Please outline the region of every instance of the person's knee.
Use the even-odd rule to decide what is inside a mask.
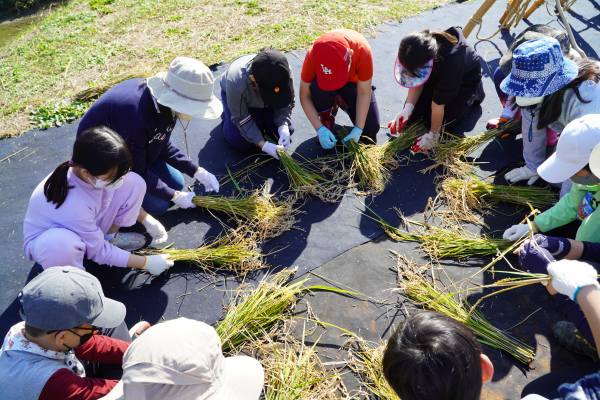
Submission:
[[[146,192],[142,205],[142,208],[148,213],[154,216],[163,214],[167,212],[171,205],[170,201],[165,199],[159,198]]]
[[[36,261],[45,269],[57,266],[72,266],[83,269],[82,263],[85,252],[85,245],[81,239],[76,233],[64,228],[52,228],[41,234],[35,241],[35,249]]]
[[[182,174],[177,169],[176,171],[173,167],[170,171],[172,182],[170,187],[175,190],[180,192],[183,188],[185,184],[184,178]]]

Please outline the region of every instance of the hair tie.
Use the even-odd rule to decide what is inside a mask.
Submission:
[[[76,167],[78,166],[71,158],[68,162],[68,166],[71,167]]]

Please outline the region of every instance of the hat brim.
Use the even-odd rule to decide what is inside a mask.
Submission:
[[[419,74],[426,76],[421,77],[412,77],[408,79],[402,79],[402,71],[407,71],[407,76],[409,76],[408,71],[400,62],[397,58],[396,60],[394,68],[394,73],[396,80],[400,86],[407,88],[414,88],[419,87],[426,83],[430,76],[432,72],[433,62],[434,60],[432,59],[418,69]]]
[[[277,93],[265,93],[265,91],[261,90],[261,86],[258,86],[259,93],[263,101],[267,107],[274,109],[279,109],[287,107],[291,103],[292,99],[292,95],[291,82],[289,85],[283,88]]]
[[[115,300],[104,297],[103,300],[103,310],[97,317],[90,321],[87,321],[88,324],[98,327],[103,328],[112,328],[116,327],[121,324],[124,320],[126,315],[126,308],[124,304]]]
[[[224,373],[221,382],[221,386],[214,394],[210,396],[210,400],[258,400],[264,384],[264,372],[262,366],[256,359],[245,356],[236,356],[232,357],[228,357],[223,360],[224,366]]]
[[[206,101],[197,101],[184,98],[170,90],[163,84],[162,77],[167,72],[161,72],[156,75],[147,79],[147,85],[152,94],[161,105],[168,107],[179,113],[185,114],[197,119],[209,120],[219,118],[224,110],[221,102],[214,94],[210,100]]]
[[[534,84],[535,79],[523,79],[516,77],[512,71],[500,84],[500,89],[509,95],[517,97],[524,97],[528,98],[545,96],[552,93],[556,92],[576,78],[578,74],[578,68],[576,63],[569,59],[564,58],[564,65],[562,69],[546,79],[542,84]],[[551,83],[546,81],[551,79]]]
[[[600,177],[600,144],[599,144],[594,147],[590,155],[589,165],[591,171],[596,177]]]
[[[538,175],[547,182],[552,183],[560,183],[565,181],[578,172],[587,165],[587,161],[576,164],[565,162],[559,159],[556,152],[537,168]]]

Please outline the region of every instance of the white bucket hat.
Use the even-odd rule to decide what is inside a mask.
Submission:
[[[147,79],[147,85],[157,102],[177,112],[185,114],[197,119],[216,119],[222,114],[223,108],[222,104],[213,93],[215,79],[210,69],[201,62],[197,60],[185,57],[177,57],[171,64],[167,72],[161,72]]]
[[[590,167],[597,170],[593,150],[600,142],[600,115],[596,114],[588,114],[567,124],[562,133],[558,142],[556,152],[549,157],[545,162],[538,167],[537,172],[544,180],[550,183],[557,183],[562,182],[568,179],[590,163]]]
[[[119,400],[258,400],[264,383],[264,375],[263,368],[257,360],[245,356],[223,357],[220,339],[214,328],[204,323],[184,318],[179,318],[152,327],[146,331],[130,345],[123,358],[123,379],[104,399]]]

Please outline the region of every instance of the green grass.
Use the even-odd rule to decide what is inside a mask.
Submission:
[[[146,67],[155,72],[166,69],[174,57],[181,55],[196,58],[208,65],[218,62],[228,62],[240,55],[256,51],[268,44],[282,51],[307,48],[319,35],[333,28],[350,28],[364,32],[374,32],[368,27],[375,24],[403,18],[444,3],[449,0],[328,0],[202,0],[71,0],[68,4],[56,8],[36,26],[19,38],[0,46],[0,131],[2,136],[11,136],[35,127],[29,117],[42,107],[47,108],[59,102],[72,100],[75,94],[90,87],[103,84],[115,76],[134,68]]]

